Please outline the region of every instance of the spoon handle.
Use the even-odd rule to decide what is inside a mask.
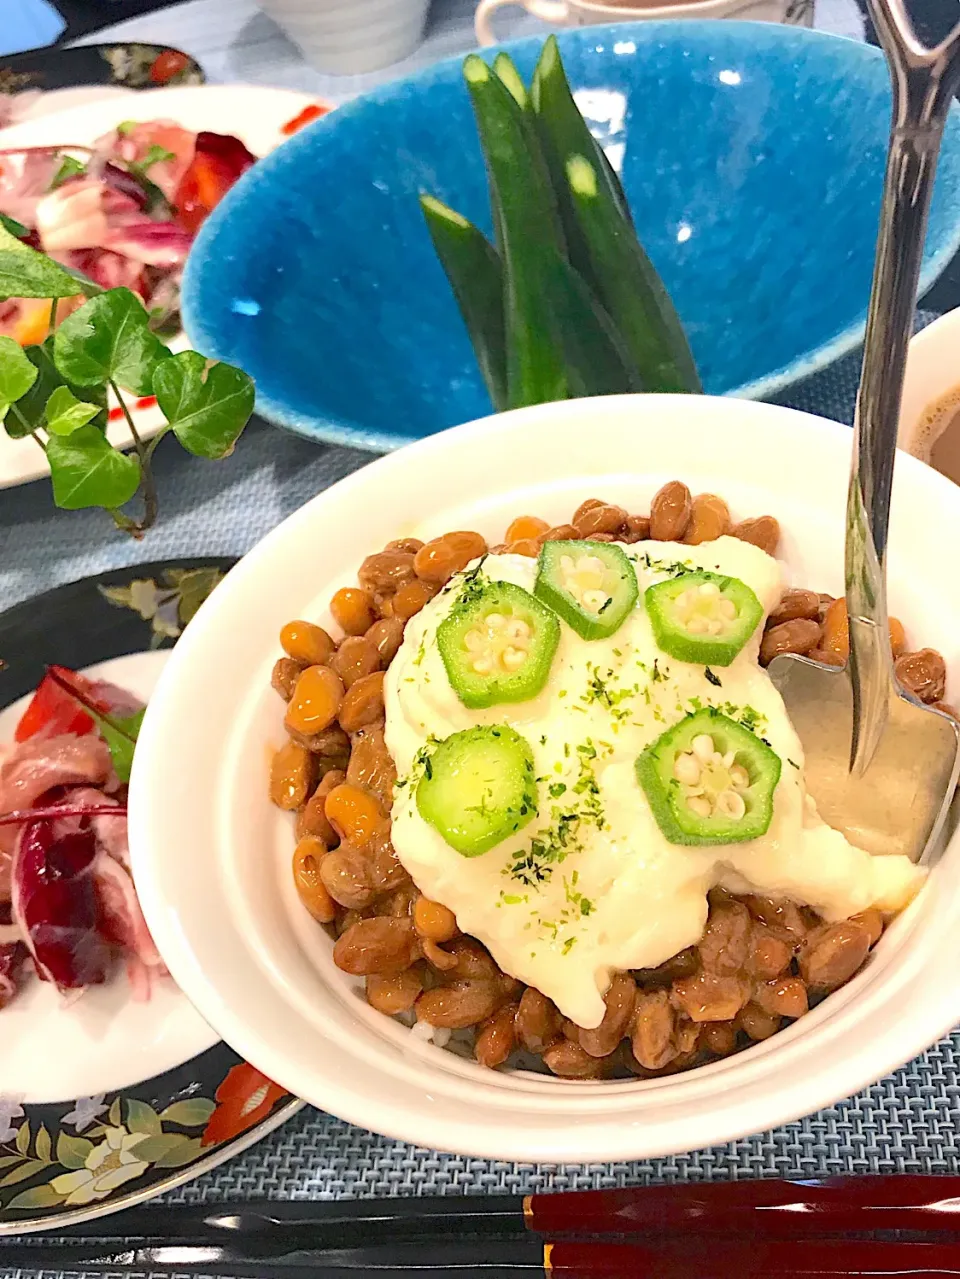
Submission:
[[[960,24],[933,50],[919,43],[902,0],[868,0],[869,8],[890,68],[893,91],[893,113],[876,255],[854,429],[852,470],[848,496],[845,574],[854,708],[850,766],[853,773],[862,776],[872,759],[886,724],[891,690],[896,688],[888,632],[885,564],[890,503],[903,380],[937,160],[948,110],[960,77]]]

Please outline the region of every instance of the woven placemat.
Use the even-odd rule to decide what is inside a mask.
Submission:
[[[797,1123],[721,1146],[666,1159],[631,1163],[547,1166],[499,1163],[438,1153],[377,1136],[309,1108],[232,1162],[165,1196],[171,1204],[255,1198],[302,1199],[432,1194],[493,1193],[599,1188],[646,1182],[768,1176],[807,1177],[844,1173],[890,1172],[955,1173],[959,1167],[956,1111],[960,1108],[960,1036],[957,1032],[907,1066],[854,1097]],[[55,515],[43,483],[4,493],[0,508],[0,598],[7,604],[57,583],[141,559],[198,554],[239,554],[309,497],[365,463],[368,455],[337,447],[317,447],[263,426],[256,426],[228,463],[210,464],[189,460],[172,448],[159,453],[160,486],[164,504],[162,524],[140,549],[107,532],[98,514]],[[848,423],[852,420],[860,358],[854,354],[779,396],[778,402]],[[3,1271],[0,1242],[0,1275],[5,1279],[51,1279],[55,1271]],[[34,1239],[42,1264],[43,1243]],[[920,325],[934,317],[922,313]]]

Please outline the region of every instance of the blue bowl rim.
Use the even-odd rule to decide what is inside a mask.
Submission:
[[[386,106],[413,86],[446,79],[448,72],[461,66],[467,54],[462,52],[353,98],[309,125],[264,158],[231,189],[202,227],[189,256],[182,286],[182,319],[187,336],[204,331],[195,306],[197,299],[189,259],[217,234],[220,223],[227,218],[233,205],[243,202],[246,186],[268,179],[281,163],[286,164],[294,151],[309,148],[315,135],[338,121],[363,113],[371,106]],[[562,45],[565,35],[615,40],[641,31],[647,36],[666,31],[702,36],[707,32],[722,34],[734,29],[762,32],[771,43],[816,42],[849,47],[851,57],[883,62],[883,50],[867,42],[809,28],[775,23],[726,19],[662,20],[645,20],[558,30],[556,34]],[[338,420],[300,413],[257,390],[256,413],[274,425],[315,443],[337,444],[371,452],[389,452],[421,438],[349,426]],[[723,393],[725,397],[755,399],[769,397],[818,372],[855,349],[863,341],[866,319],[866,303],[862,318],[846,328],[826,344],[763,377]],[[920,272],[918,299],[934,284],[960,248],[960,211],[952,231]],[[534,34],[475,51],[487,58],[501,51],[524,51],[542,44],[546,36]],[[195,344],[212,358],[221,358],[213,343],[200,340]],[[949,115],[960,116],[960,101],[952,100]]]

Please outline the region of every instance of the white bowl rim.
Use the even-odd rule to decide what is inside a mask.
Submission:
[[[502,1108],[517,1095],[501,1075],[474,1087],[475,1103],[454,1122],[445,1106],[447,1090],[457,1091],[437,1057],[423,1056],[422,1107],[395,1100],[403,1070],[374,1090],[356,1084],[367,1064],[360,1055],[347,1055],[334,1072],[319,1061],[310,1077],[291,1066],[283,1046],[267,1041],[244,1013],[223,999],[219,973],[204,969],[172,903],[166,897],[164,866],[175,831],[168,791],[161,783],[169,772],[170,744],[183,738],[181,714],[190,703],[194,654],[209,650],[232,607],[268,572],[277,572],[281,548],[309,531],[330,504],[362,499],[363,490],[448,454],[522,432],[549,436],[590,414],[600,423],[645,406],[648,416],[742,423],[745,436],[759,442],[758,431],[783,430],[777,442],[789,450],[790,431],[805,431],[803,452],[843,461],[844,478],[851,434],[844,426],[786,408],[718,397],[628,396],[535,407],[453,428],[381,458],[320,494],[286,520],[246,556],[198,614],[174,652],[141,732],[130,798],[131,842],[137,886],[150,928],[176,980],[224,1039],[262,1071],[314,1104],[356,1124],[405,1141],[474,1156],[555,1163],[655,1157],[716,1144],[791,1121],[853,1094],[930,1046],[960,1020],[960,994],[947,982],[928,981],[923,1000],[904,993],[924,963],[914,955],[896,972],[900,949],[916,934],[921,903],[935,900],[954,932],[938,928],[948,946],[960,922],[960,894],[924,894],[896,925],[898,939],[872,965],[800,1024],[732,1059],[667,1079],[621,1084],[545,1080],[551,1100],[527,1099],[532,1120],[541,1111],[554,1118],[550,1126],[525,1125]],[[960,531],[960,506],[954,486],[914,459],[901,455],[897,471],[924,506],[954,507],[952,518]],[[674,1091],[684,1114],[671,1116],[668,1129],[645,1114],[631,1118],[628,1101],[657,1092],[664,1100]],[[706,1112],[695,1103],[722,1078],[723,1105]],[[825,1052],[846,1035],[843,1057],[822,1070],[813,1050]],[[938,873],[945,889],[960,873],[952,862]],[[761,1086],[775,1056],[776,1086]],[[809,1066],[811,1072],[782,1070],[781,1060]],[[901,997],[899,1018],[889,1014],[892,997]],[[872,1011],[870,1033],[861,1032]],[[960,961],[960,939],[953,956]]]

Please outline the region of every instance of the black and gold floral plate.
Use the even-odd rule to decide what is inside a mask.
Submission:
[[[5,1093],[0,1078],[0,1235],[57,1227],[116,1211],[191,1179],[240,1152],[292,1116],[303,1104],[241,1059],[221,1042],[183,1065],[117,1093],[106,1092],[53,1104],[30,1104]],[[232,566],[234,560],[202,558],[134,566],[56,588],[0,614],[0,707],[9,705],[34,689],[49,662],[76,669],[174,642],[177,630],[185,624],[218,577]]]
[[[162,45],[118,42],[70,48],[46,48],[13,55],[0,56],[0,94],[12,94],[27,91],[48,91],[81,86],[116,86],[136,89],[204,83],[205,76],[196,60],[179,50]]]

